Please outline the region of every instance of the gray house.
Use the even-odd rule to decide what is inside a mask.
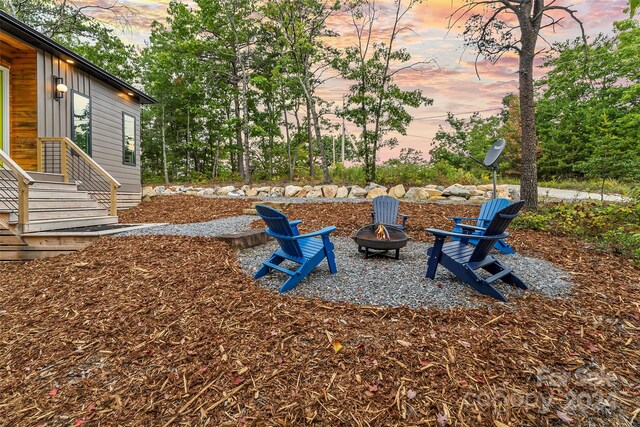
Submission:
[[[0,180],[0,252],[3,244],[2,235],[18,236],[28,247],[27,235],[117,223],[117,210],[139,204],[141,191],[140,144],[140,106],[156,102],[147,95],[9,15],[0,10]]]

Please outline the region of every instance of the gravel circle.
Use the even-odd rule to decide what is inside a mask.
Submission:
[[[153,235],[169,235],[190,236],[194,237],[201,236],[218,236],[223,234],[239,232],[249,229],[249,225],[257,219],[257,216],[247,215],[228,217],[205,222],[184,224],[171,224],[149,227],[130,231],[117,234],[116,236]]]
[[[349,237],[331,237],[334,244],[338,274],[330,275],[326,261],[322,262],[311,274],[286,295],[379,306],[446,309],[460,306],[474,307],[497,302],[476,292],[440,265],[435,280],[425,279],[428,244],[411,241],[400,251],[400,260],[383,257],[364,258],[363,254],[358,253],[356,245]],[[529,287],[530,291],[553,297],[566,295],[571,290],[570,275],[546,261],[523,256],[519,254],[509,255],[499,254],[495,256],[513,270]],[[237,257],[245,273],[252,275],[278,246],[274,241],[264,245],[240,251]],[[257,280],[257,284],[267,289],[277,291],[287,278],[283,273],[273,271],[268,275]],[[517,298],[525,294],[520,290],[499,281],[493,285],[509,299]],[[296,264],[285,261],[281,265],[287,268],[296,268]]]

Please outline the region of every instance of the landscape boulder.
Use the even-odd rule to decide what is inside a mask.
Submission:
[[[367,196],[368,192],[368,191],[359,186],[355,185],[353,186],[352,186],[348,197],[351,198],[363,198]]]
[[[287,185],[284,189],[284,197],[295,197],[302,189],[302,187],[293,185]]]
[[[425,188],[417,187],[412,187],[405,193],[404,197],[407,199],[416,200],[425,200],[430,198],[429,189]]]
[[[271,187],[269,186],[264,186],[262,187],[257,187],[256,189],[258,193],[263,193],[261,192],[268,193],[271,191]]]
[[[487,197],[474,195],[475,196],[471,196],[468,200],[471,202],[478,203],[483,203],[489,200]]]
[[[389,195],[396,198],[402,198],[406,194],[406,190],[402,184],[400,184],[390,188],[388,192]]]
[[[449,196],[447,199],[448,201],[453,202],[466,202],[467,200],[467,198],[466,197],[456,196]]]
[[[297,195],[297,197],[303,198],[304,196],[305,198],[308,193],[308,192],[312,190],[313,188],[313,187],[309,185],[304,185]]]
[[[428,192],[429,196],[429,198],[438,197],[443,195],[443,193],[442,191],[435,188],[425,188],[425,191]]]
[[[234,189],[227,194],[227,196],[232,197],[239,197],[244,196],[247,194],[241,189]]]
[[[256,188],[250,188],[245,191],[245,192],[247,196],[254,197],[258,195],[258,192]]]
[[[271,191],[269,193],[269,197],[283,197],[285,189],[282,187],[272,187]]]
[[[454,197],[462,197],[466,199],[466,198],[470,197],[470,190],[459,184],[455,184],[448,187],[443,191],[443,195],[449,197],[453,196]]]
[[[383,188],[385,191],[386,193],[387,188],[383,186],[377,184],[373,182],[370,182],[364,189],[368,192],[376,188]]]
[[[347,187],[343,186],[341,187],[339,187],[336,193],[335,198],[344,198],[348,197],[349,193],[349,189]]]
[[[156,190],[152,187],[144,187],[142,193],[142,197],[148,197],[150,198],[156,196]]]
[[[371,199],[375,198],[379,196],[386,195],[386,189],[383,187],[377,187],[379,188],[374,188],[372,189],[368,192],[366,198]]]
[[[327,198],[334,198],[336,195],[338,190],[338,186],[336,185],[323,185],[322,188],[322,192],[324,197]]]
[[[311,188],[306,195],[307,198],[318,198],[322,197],[322,187],[320,186],[313,186],[315,187]]]
[[[217,191],[217,195],[224,196],[228,195],[227,194],[235,189],[235,187],[231,186],[226,186],[219,188]]]
[[[199,195],[206,196],[210,196],[214,195],[216,191],[215,190],[214,188],[206,188],[199,192]]]

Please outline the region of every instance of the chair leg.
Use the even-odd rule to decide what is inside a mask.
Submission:
[[[425,278],[434,279],[441,254],[444,242],[444,238],[436,237],[436,239],[433,247],[429,249],[428,255],[429,256]]]
[[[337,268],[335,260],[334,246],[329,240],[328,236],[323,236],[323,241],[325,254],[327,259],[327,261],[331,274],[337,274]]]
[[[258,279],[268,274],[271,270],[270,268],[263,264],[259,270],[255,273],[253,277],[254,279]],[[284,261],[284,258],[281,257],[274,254],[272,254],[272,255],[268,261],[269,262],[273,264],[278,265]]]
[[[494,248],[504,254],[515,254],[516,252],[509,244],[504,241],[504,240],[501,239],[496,242]]]
[[[513,273],[507,275],[500,279],[501,280],[506,283],[517,287],[523,290],[528,290],[527,285],[517,276]],[[495,274],[507,268],[499,262],[497,261],[494,263],[484,267],[485,270],[492,274]]]

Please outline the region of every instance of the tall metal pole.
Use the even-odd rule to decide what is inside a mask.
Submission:
[[[495,165],[494,163],[493,172],[493,199],[496,199],[497,197],[496,191],[497,189],[497,161]]]

